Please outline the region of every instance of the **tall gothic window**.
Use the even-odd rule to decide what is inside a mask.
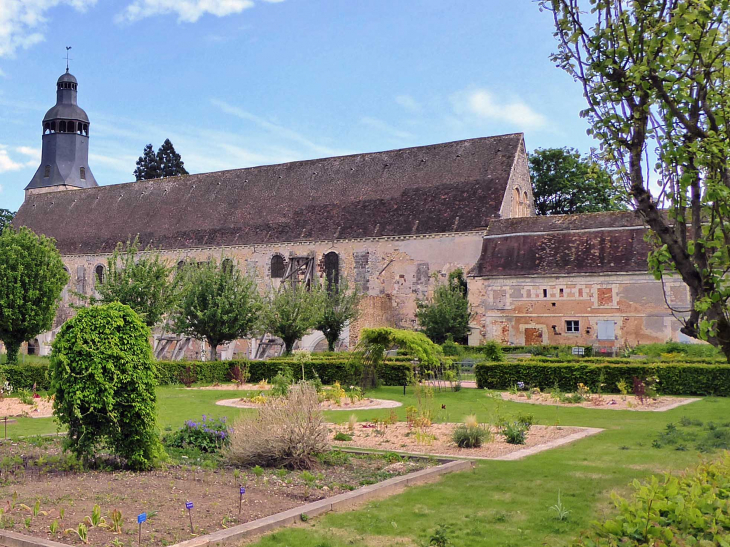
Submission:
[[[326,282],[327,290],[332,290],[338,286],[339,282],[339,255],[335,252],[330,252],[324,255],[324,262]]]
[[[64,121],[60,121],[59,126],[59,132],[66,132],[66,122]]]
[[[86,179],[85,172],[85,167],[80,167],[80,178],[81,180],[85,180]]]
[[[270,275],[272,279],[280,279],[284,277],[285,271],[285,267],[284,258],[280,255],[277,254],[272,257],[271,262],[271,275]]]
[[[98,284],[103,283],[104,279],[104,266],[100,264],[96,266],[95,270],[96,280]]]

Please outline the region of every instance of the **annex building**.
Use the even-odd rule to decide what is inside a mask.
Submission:
[[[565,216],[535,217],[524,137],[519,133],[396,150],[111,185],[98,186],[88,164],[91,122],[77,103],[78,81],[68,72],[57,81],[57,104],[44,116],[42,162],[26,190],[26,198],[13,223],[55,238],[71,278],[52,331],[33,341],[28,351],[47,354],[55,331],[72,313],[73,292],[92,295],[115,245],[139,236],[141,245],[157,248],[172,264],[226,257],[255,277],[262,292],[276,290],[281,283],[345,277],[365,295],[359,320],[350,326],[340,342],[343,348],[355,344],[360,329],[371,325],[416,329],[416,302],[429,296],[437,282],[458,267],[468,273],[469,297],[474,313],[470,345],[494,339],[507,344],[554,344],[618,346],[680,339],[679,326],[669,307],[688,307],[688,292],[680,281],[662,284],[647,273],[645,227],[632,212]],[[158,357],[175,358],[200,354],[200,343],[158,332],[155,347]],[[218,348],[225,359],[236,355],[261,356],[279,351],[275,340],[265,337]],[[308,349],[327,348],[322,334],[314,333],[301,342]]]

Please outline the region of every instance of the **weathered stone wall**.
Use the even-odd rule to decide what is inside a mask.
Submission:
[[[534,200],[531,183],[527,153],[523,142],[516,155],[510,176],[509,181],[500,212],[500,218],[506,218],[535,216]]]
[[[360,329],[375,326],[391,326],[410,329],[416,328],[416,300],[427,298],[435,285],[433,273],[444,280],[453,269],[461,268],[466,272],[478,259],[481,249],[483,231],[443,235],[381,238],[345,241],[240,246],[236,247],[190,249],[182,251],[164,251],[161,255],[174,265],[182,261],[202,262],[212,258],[233,258],[240,268],[255,277],[262,295],[267,293],[280,282],[271,278],[271,260],[274,255],[281,255],[288,261],[293,257],[314,256],[316,274],[323,282],[325,273],[323,256],[331,251],[339,255],[339,275],[358,287],[365,296],[361,318],[350,328],[349,345],[355,345]],[[56,327],[71,315],[70,303],[78,301],[72,293],[93,294],[97,280],[96,266],[106,267],[107,255],[74,255],[62,257],[71,279],[65,291]],[[236,348],[235,353],[240,355],[241,349]]]
[[[475,313],[470,344],[478,344],[489,339],[506,344],[520,345],[545,344],[619,346],[680,340],[680,323],[673,315],[666,302],[676,310],[687,311],[689,304],[688,289],[677,279],[663,284],[647,274],[607,274],[601,275],[498,277],[469,278],[469,299]]]

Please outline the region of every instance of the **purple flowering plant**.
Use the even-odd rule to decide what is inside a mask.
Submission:
[[[201,421],[187,420],[183,427],[165,437],[164,441],[167,446],[178,448],[196,448],[202,452],[213,453],[228,445],[230,431],[227,423],[226,417],[216,418],[210,418],[203,414]]]

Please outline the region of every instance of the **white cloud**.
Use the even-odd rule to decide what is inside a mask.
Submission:
[[[38,148],[34,148],[25,146],[19,146],[15,147],[15,151],[30,158],[25,164],[27,166],[37,166],[41,160],[42,151]]]
[[[94,5],[97,0],[0,0],[0,58],[12,56],[18,48],[27,48],[44,40],[44,34],[46,23],[46,12],[59,5],[66,5],[83,12],[87,7]]]
[[[4,147],[0,147],[0,173],[19,170],[23,168],[24,165],[15,161],[9,156],[8,151]]]
[[[409,95],[400,95],[395,98],[395,102],[407,110],[412,112],[417,113],[422,111],[422,105],[411,96]]]
[[[398,139],[409,139],[415,136],[411,133],[400,130],[392,126],[381,120],[370,117],[364,117],[360,119],[360,123],[369,127],[388,134]]]
[[[232,115],[244,120],[253,122],[260,127],[279,137],[289,140],[306,147],[317,154],[330,155],[338,155],[337,151],[325,146],[318,145],[306,137],[292,130],[274,123],[217,99],[212,99],[212,104],[220,109],[225,113]]]
[[[547,119],[524,102],[518,98],[499,99],[493,92],[486,89],[475,89],[469,91],[458,93],[454,96],[452,101],[456,112],[463,116],[476,117],[480,119],[506,123],[516,126],[519,130],[541,128],[547,124]]]
[[[221,17],[240,13],[247,9],[252,8],[255,4],[253,0],[135,0],[117,15],[117,22],[134,22],[150,16],[169,14],[177,14],[179,22],[197,22],[205,13]],[[277,3],[284,0],[264,0],[270,3]]]

